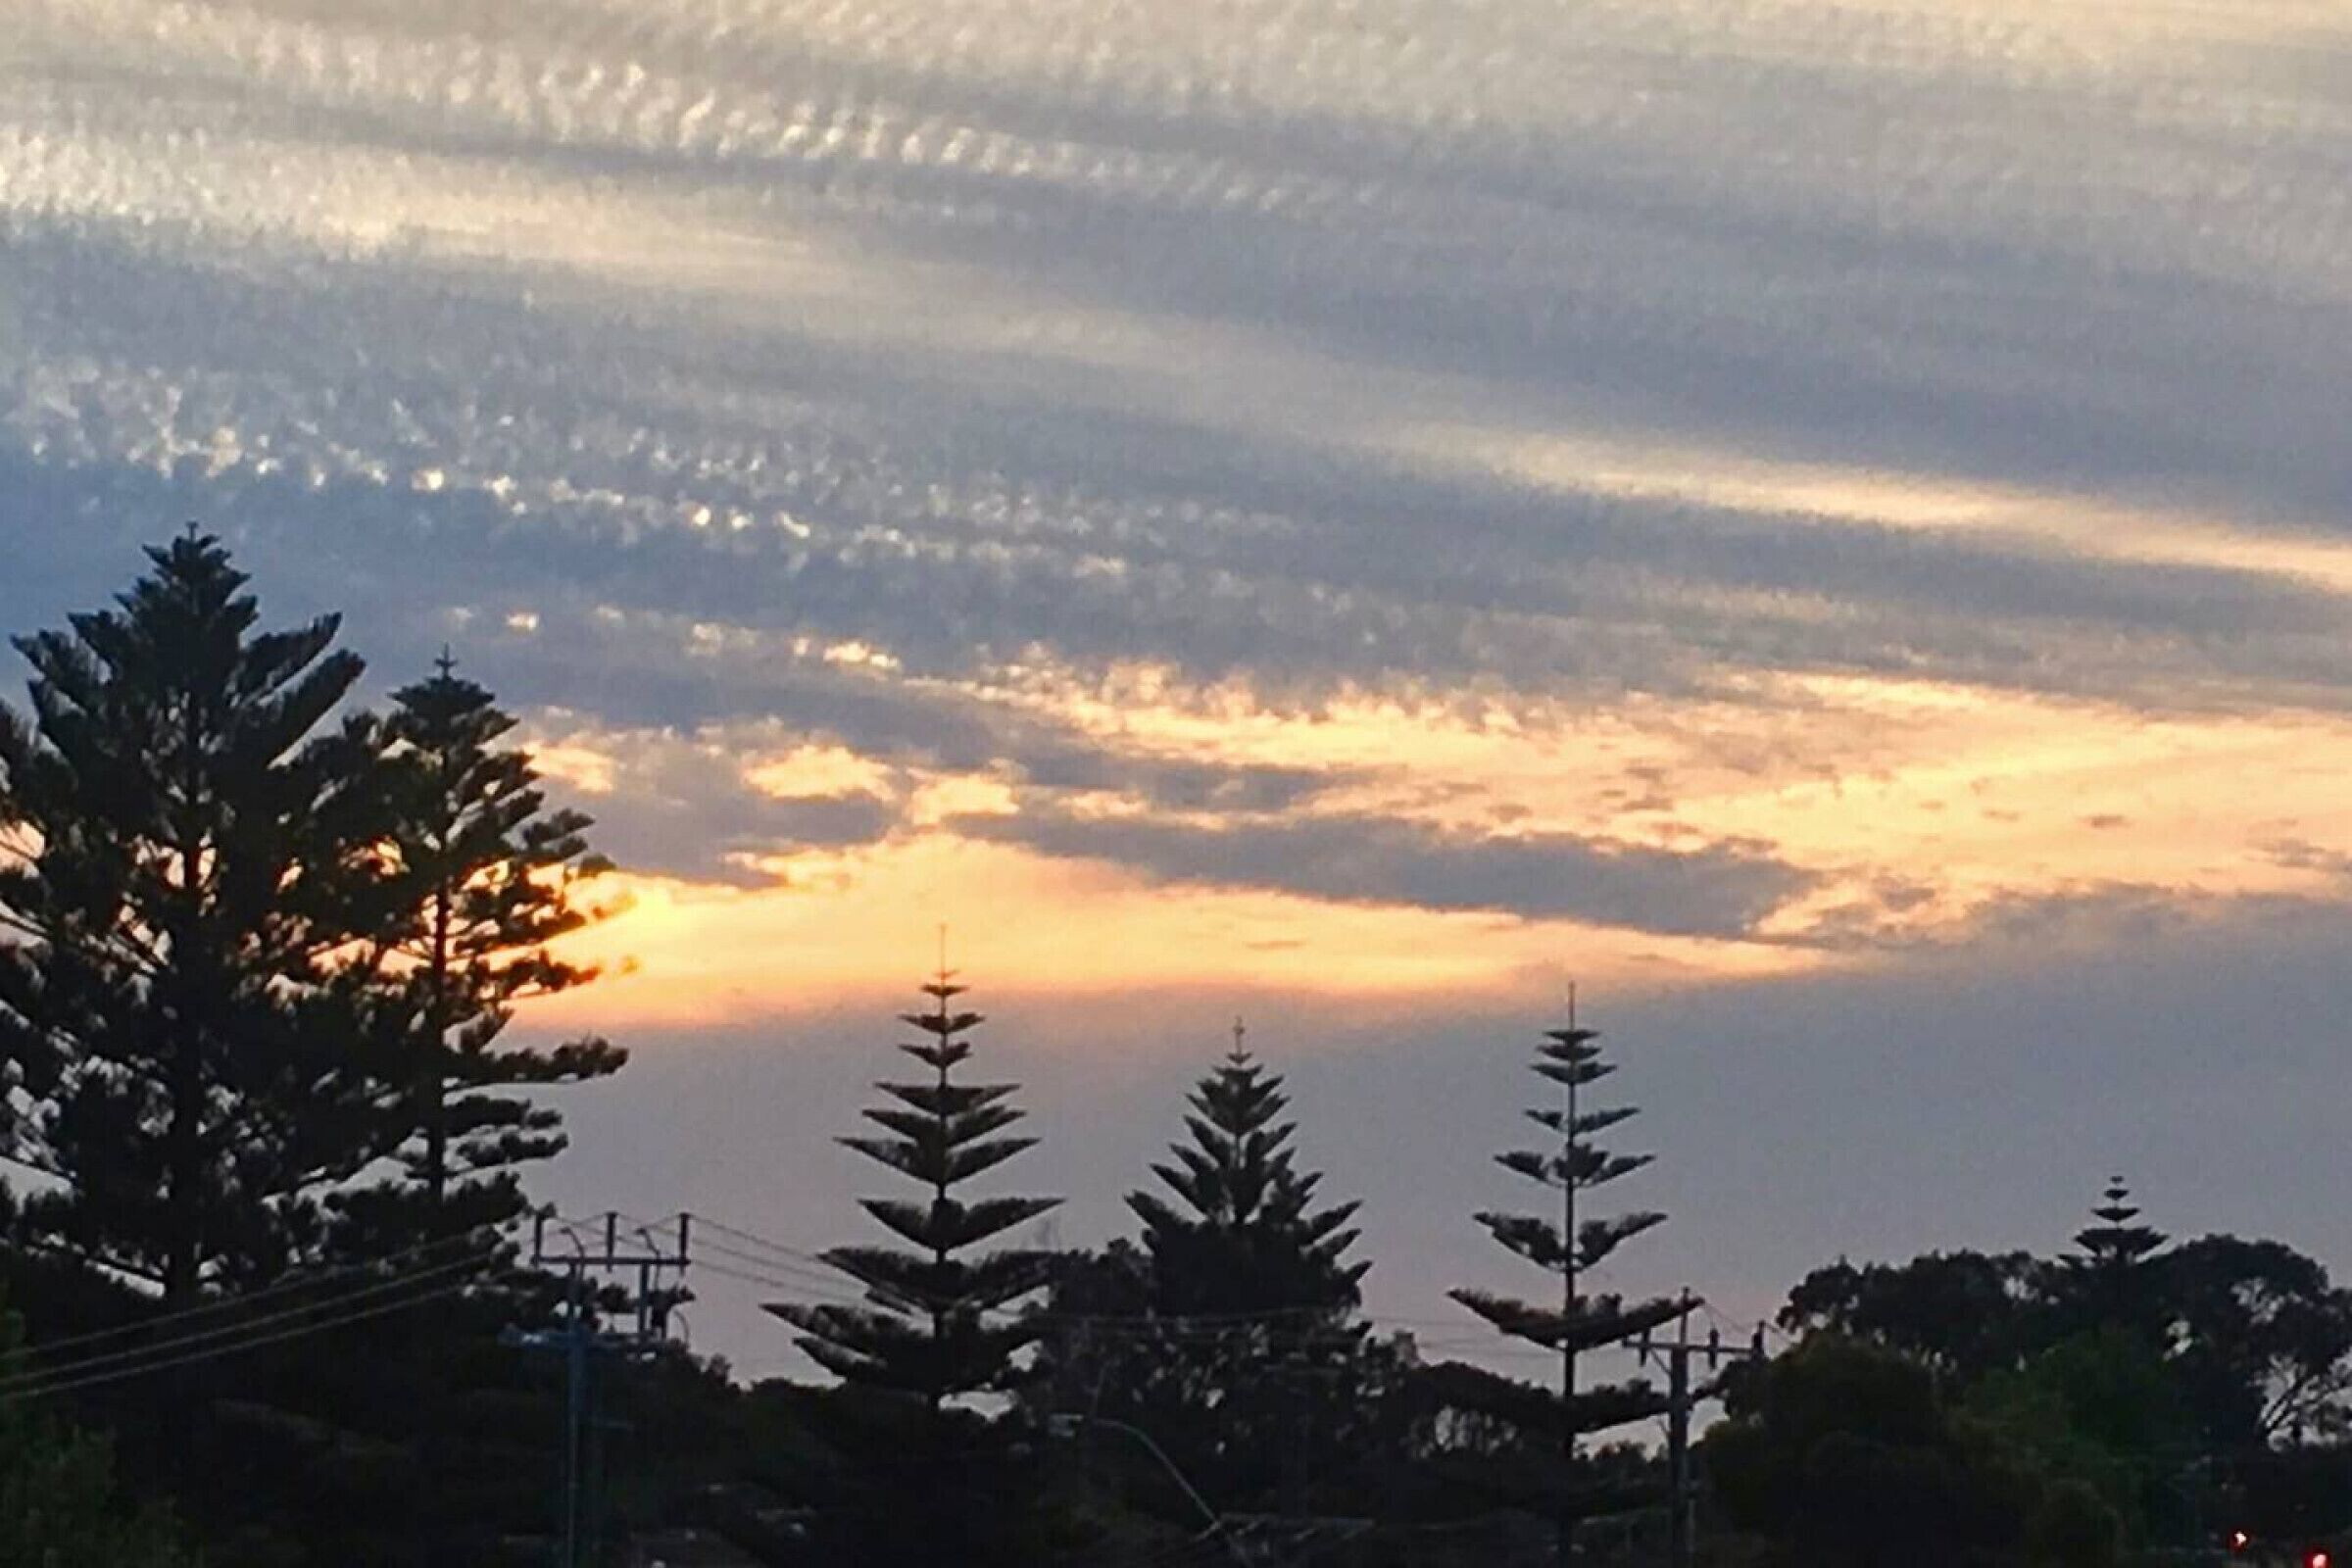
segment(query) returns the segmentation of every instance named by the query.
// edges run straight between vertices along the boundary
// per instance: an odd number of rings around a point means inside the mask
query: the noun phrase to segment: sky
[[[2352,19],[2328,0],[10,0],[0,54],[0,626],[26,631],[102,601],[188,518],[227,538],[278,621],[338,609],[378,699],[446,647],[519,715],[559,797],[595,814],[624,908],[586,941],[607,978],[524,1019],[542,1037],[600,1030],[636,1054],[620,1079],[567,1097],[576,1145],[540,1185],[569,1211],[704,1212],[801,1251],[862,1237],[850,1132],[939,940],[990,1016],[982,1058],[1024,1083],[1041,1146],[1006,1174],[1066,1195],[1056,1240],[1105,1239],[1238,1015],[1294,1091],[1304,1156],[1362,1210],[1373,1310],[1448,1348],[1474,1327],[1445,1288],[1527,1284],[1469,1216],[1521,1199],[1493,1159],[1542,1087],[1521,1069],[1574,981],[1657,1163],[1620,1190],[1675,1218],[1611,1264],[1615,1289],[1696,1289],[1738,1324],[1819,1262],[1954,1246],[2061,1247],[2109,1174],[2127,1174],[2164,1229],[2276,1234],[2352,1272],[2338,1168],[2352,887]],[[796,1365],[752,1282],[709,1276],[697,1332],[752,1372]]]

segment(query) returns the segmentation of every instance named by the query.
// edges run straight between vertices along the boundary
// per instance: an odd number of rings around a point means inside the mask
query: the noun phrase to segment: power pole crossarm
[[[1712,1393],[1715,1373],[1725,1359],[1764,1359],[1764,1329],[1759,1325],[1750,1348],[1725,1347],[1720,1330],[1711,1330],[1704,1345],[1690,1341],[1690,1316],[1704,1304],[1686,1287],[1680,1298],[1674,1342],[1654,1347],[1645,1332],[1637,1343],[1638,1355],[1646,1364],[1654,1358],[1666,1367],[1669,1389],[1668,1429],[1668,1469],[1671,1492],[1669,1530],[1669,1568],[1691,1568],[1695,1558],[1697,1490],[1690,1442],[1691,1415],[1697,1403]],[[1693,1383],[1692,1362],[1703,1356],[1710,1376],[1704,1388]]]
[[[526,1333],[510,1329],[501,1341],[520,1348],[560,1352],[564,1358],[566,1394],[561,1518],[562,1568],[580,1568],[594,1558],[601,1509],[596,1477],[584,1461],[585,1440],[594,1420],[594,1355],[599,1352],[643,1353],[662,1339],[669,1305],[678,1298],[689,1261],[689,1220],[678,1217],[674,1251],[656,1239],[650,1228],[634,1231],[625,1245],[618,1213],[607,1213],[593,1228],[560,1222],[554,1227],[567,1248],[551,1250],[549,1215],[534,1215],[532,1266],[566,1276],[564,1324],[560,1331]],[[633,1278],[632,1328],[624,1333],[603,1329],[592,1277]],[[584,1229],[596,1237],[593,1246],[582,1239]]]

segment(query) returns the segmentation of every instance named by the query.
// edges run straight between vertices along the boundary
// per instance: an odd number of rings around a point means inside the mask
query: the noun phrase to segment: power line
[[[391,1279],[234,1324],[193,1332],[120,1350],[109,1351],[0,1379],[0,1395],[10,1395],[33,1388],[42,1393],[57,1392],[46,1384],[55,1379],[78,1379],[98,1368],[139,1361],[194,1346],[235,1342],[253,1331],[287,1322],[323,1310],[333,1312],[360,1300],[385,1296],[421,1282],[456,1272],[472,1273],[494,1254],[485,1252],[415,1270]]]
[[[752,1284],[787,1294],[804,1292],[813,1296],[823,1304],[856,1305],[867,1304],[869,1298],[861,1294],[846,1288],[831,1297],[823,1296],[816,1288],[795,1281],[789,1281],[714,1262],[706,1257],[697,1259],[694,1268],[699,1273],[711,1273],[743,1283]]]
[[[312,1271],[266,1286],[116,1327],[19,1347],[0,1353],[0,1365],[54,1355],[63,1350],[151,1332],[160,1326],[216,1315],[310,1288],[329,1280],[375,1272],[381,1268],[457,1245],[476,1243],[476,1237],[447,1237],[374,1259]]]
[[[692,1216],[698,1226],[787,1256],[829,1267],[821,1256],[791,1248],[763,1236],[729,1225],[704,1214],[697,1213]]]
[[[462,1294],[468,1287],[463,1280],[412,1297],[258,1337],[247,1339],[197,1353],[86,1377],[77,1377],[5,1395],[7,1398],[33,1399],[85,1388],[110,1384],[192,1364],[224,1357],[367,1321]]]
[[[1331,1328],[1317,1328],[1311,1320],[1338,1316],[1330,1305],[1302,1303],[1245,1311],[1187,1314],[1059,1312],[1001,1305],[985,1313],[1007,1323],[1070,1330],[1142,1343],[1178,1343],[1198,1346],[1246,1345],[1248,1331],[1262,1330],[1255,1343],[1270,1348],[1308,1348],[1355,1344],[1367,1330],[1441,1330],[1436,1337],[1415,1340],[1417,1350],[1441,1352],[1461,1351],[1531,1360],[1551,1358],[1551,1351],[1524,1348],[1499,1330],[1481,1333],[1477,1322],[1354,1314]],[[874,1298],[865,1283],[820,1256],[700,1213],[690,1215],[706,1248],[756,1268],[752,1276],[704,1260],[698,1266],[735,1280],[811,1296],[834,1304],[868,1304]],[[925,1307],[953,1308],[957,1302],[893,1287],[887,1293]],[[742,1246],[710,1240],[712,1231]],[[623,1214],[632,1225],[647,1223]],[[1632,1353],[1630,1347],[1609,1348]]]
[[[1055,1323],[1114,1329],[1121,1325],[1150,1324],[1159,1333],[1172,1328],[1179,1332],[1333,1317],[1336,1309],[1326,1304],[1298,1304],[1225,1313],[1169,1314],[1096,1314],[1023,1310],[1008,1305],[986,1309],[993,1314],[1026,1323]],[[701,1231],[714,1231],[776,1255],[772,1257],[757,1256],[738,1248],[705,1242],[731,1256],[787,1272],[821,1272],[827,1284],[858,1277],[820,1255],[809,1253],[696,1212],[690,1216]],[[931,1307],[950,1308],[959,1304],[952,1298],[934,1298],[923,1293],[890,1288],[889,1294],[904,1296]],[[1356,1321],[1408,1326],[1406,1319],[1381,1320],[1364,1317]],[[1034,1289],[1050,1286],[1052,1279],[1042,1274]],[[1450,1327],[1459,1325],[1427,1323],[1422,1326]]]
[[[232,1355],[406,1310],[463,1293],[470,1282],[462,1279],[416,1295],[330,1316],[265,1335],[249,1336],[197,1352],[82,1376],[72,1369],[32,1387],[0,1389],[0,1396],[15,1399],[31,1399],[121,1381]]]
[[[850,1277],[840,1271],[800,1268],[704,1238],[701,1250],[706,1253],[714,1251],[739,1263],[751,1266],[778,1277],[773,1283],[786,1280],[795,1287],[849,1289]],[[697,1267],[704,1266],[704,1259],[698,1258]]]

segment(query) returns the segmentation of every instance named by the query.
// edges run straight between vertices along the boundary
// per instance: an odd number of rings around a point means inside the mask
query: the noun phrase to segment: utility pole
[[[1637,1341],[1638,1355],[1645,1365],[1654,1358],[1664,1365],[1669,1383],[1668,1435],[1668,1466],[1670,1479],[1669,1568],[1691,1568],[1694,1558],[1696,1491],[1690,1449],[1690,1418],[1696,1402],[1714,1393],[1714,1373],[1724,1359],[1764,1358],[1763,1328],[1758,1324],[1751,1347],[1725,1348],[1719,1330],[1711,1330],[1704,1346],[1690,1342],[1690,1316],[1703,1303],[1686,1287],[1681,1296],[1674,1343],[1654,1347],[1646,1331]],[[1691,1362],[1703,1355],[1710,1377],[1705,1387],[1693,1388]]]
[[[632,1228],[624,1239],[619,1214],[608,1213],[595,1226],[558,1221],[555,1228],[562,1245],[551,1250],[549,1214],[534,1215],[532,1266],[566,1274],[565,1316],[562,1329],[549,1331],[506,1330],[501,1343],[519,1348],[557,1352],[564,1356],[566,1382],[564,1451],[560,1525],[561,1568],[581,1568],[593,1561],[600,1519],[602,1464],[591,1464],[585,1451],[593,1423],[595,1352],[644,1353],[665,1338],[668,1310],[680,1298],[689,1258],[690,1216],[676,1216],[673,1250],[647,1228]],[[597,1297],[600,1289],[624,1280],[630,1293],[631,1325],[627,1330],[606,1329]]]
[[[1677,1319],[1677,1337],[1670,1363],[1669,1460],[1672,1505],[1669,1530],[1670,1568],[1688,1568],[1691,1561],[1693,1530],[1690,1445],[1691,1404],[1690,1367],[1690,1324],[1693,1298],[1686,1287],[1682,1297],[1682,1309]]]

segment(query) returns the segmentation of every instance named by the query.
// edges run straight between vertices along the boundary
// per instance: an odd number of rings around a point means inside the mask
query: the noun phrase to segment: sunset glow
[[[602,979],[522,1010],[518,1032],[609,1035],[631,1069],[580,1092],[575,1193],[691,1186],[711,1128],[761,1146],[729,1192],[746,1206],[850,1182],[820,1113],[868,1081],[941,938],[1043,1103],[1043,1157],[1145,1160],[1240,1014],[1298,1083],[1373,1232],[1485,1206],[1504,1072],[1567,1002],[1620,1043],[1690,1253],[1657,1265],[1728,1294],[1880,1239],[1893,1190],[1981,1241],[2119,1169],[2211,1203],[2167,1224],[2226,1230],[2256,1200],[2352,1248],[2333,1191],[2291,1154],[2341,1084],[2352,865],[2352,44],[2333,0],[16,0],[0,54],[0,632],[71,625],[193,519],[230,550],[271,628],[336,612],[369,709],[448,656],[514,716],[555,805],[586,811],[614,914],[568,945]],[[1453,1310],[1429,1273],[1373,1285],[1407,1316]],[[1115,1182],[1073,1233],[1125,1222]]]

